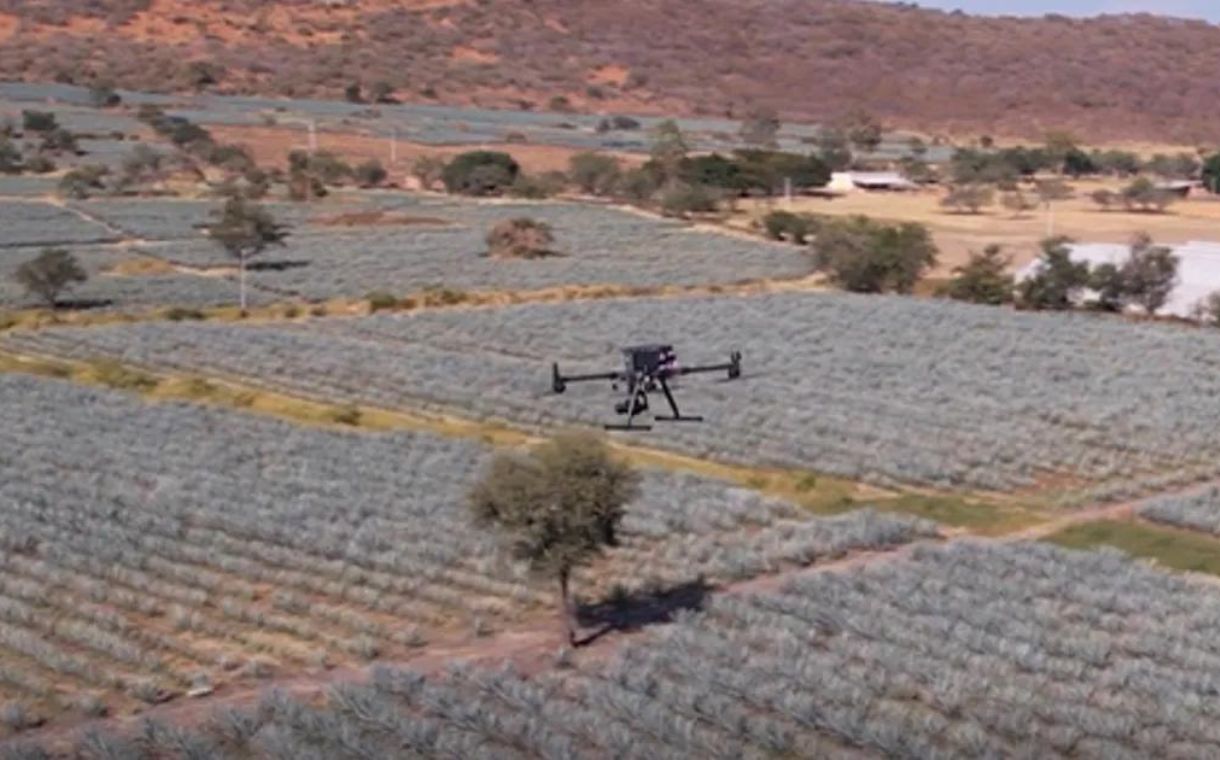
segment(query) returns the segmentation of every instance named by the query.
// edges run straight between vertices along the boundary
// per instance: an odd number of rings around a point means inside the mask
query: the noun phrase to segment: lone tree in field
[[[487,235],[488,255],[499,258],[514,258],[531,259],[557,255],[553,249],[554,239],[551,225],[526,217],[520,217],[502,221],[493,226]]]
[[[638,493],[638,476],[628,465],[612,458],[603,440],[590,434],[567,432],[525,454],[505,454],[498,456],[468,496],[475,523],[499,529],[514,557],[526,561],[534,572],[557,581],[561,616],[569,644],[578,644],[569,588],[571,572],[600,553],[604,547],[617,545],[616,534],[627,504]]]
[[[242,314],[246,314],[246,263],[248,259],[262,253],[270,244],[283,245],[289,233],[287,226],[277,223],[266,210],[238,195],[229,199],[218,214],[214,212],[216,220],[206,228],[208,235],[231,256],[238,260],[239,268],[240,307]]]
[[[948,193],[942,198],[941,203],[942,207],[950,208],[959,213],[979,214],[983,207],[993,205],[995,192],[990,186],[979,184],[962,184],[951,187]]]
[[[43,249],[37,257],[20,265],[13,275],[14,281],[24,287],[29,294],[39,296],[53,309],[58,307],[60,295],[76,284],[85,282],[88,276],[73,255],[65,249]]]

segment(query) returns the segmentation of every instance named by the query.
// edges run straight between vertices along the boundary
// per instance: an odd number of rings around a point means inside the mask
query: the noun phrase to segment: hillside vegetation
[[[1220,92],[1220,26],[1143,15],[1077,20],[1054,16],[1039,19],[985,18],[893,5],[830,0],[682,0],[662,4],[628,0],[611,4],[579,0],[503,0],[478,2],[358,0],[332,2],[228,0],[100,0],[93,2],[0,0],[0,78],[89,82],[97,78],[140,89],[219,91],[549,108],[741,115],[756,107],[774,107],[787,119],[839,120],[862,108],[896,126],[965,133],[1039,134],[1053,128],[1073,129],[1093,139],[1135,138],[1204,143],[1220,134],[1209,109]]]

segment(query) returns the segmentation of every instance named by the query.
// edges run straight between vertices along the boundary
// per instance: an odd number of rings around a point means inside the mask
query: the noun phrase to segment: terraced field
[[[984,545],[963,541],[843,572],[807,573],[772,594],[716,596],[705,609],[636,642],[617,657],[527,677],[512,672],[454,668],[436,677],[379,669],[369,683],[336,687],[321,707],[271,694],[253,712],[223,711],[198,731],[153,723],[136,738],[91,736],[88,748],[103,756],[124,756],[135,747],[174,754],[189,746],[199,757],[395,756],[486,758],[589,758],[950,757],[1201,758],[1220,753],[1215,694],[1220,687],[1220,648],[1213,634],[1220,614],[1220,595],[1213,586],[1152,571],[1112,553],[1074,553],[1035,544]]]
[[[686,410],[707,415],[706,424],[661,429],[649,443],[716,459],[800,468],[878,482],[995,490],[1051,489],[1111,499],[1216,475],[1220,440],[1210,402],[1219,392],[1220,335],[1165,326],[1137,325],[1080,315],[1041,315],[915,299],[791,293],[754,296],[645,299],[452,310],[342,320],[238,326],[225,324],[149,324],[7,335],[5,346],[78,358],[110,356],[148,366],[224,375],[312,396],[385,406],[459,410],[464,414],[540,428],[567,421],[596,423],[612,417],[607,387],[574,386],[562,397],[549,394],[549,365],[553,360],[572,371],[613,367],[621,344],[673,340],[685,362],[722,361],[731,348],[745,353],[746,377],[739,384],[692,379],[679,395]]]
[[[401,660],[436,638],[485,636],[553,603],[552,591],[500,554],[487,532],[470,529],[463,496],[490,453],[483,444],[422,434],[366,434],[299,427],[261,417],[187,404],[149,404],[121,392],[92,390],[54,380],[0,374],[0,610],[0,705],[45,717],[156,702],[191,688],[383,658]],[[886,548],[936,533],[931,523],[865,511],[815,520],[790,505],[712,480],[652,471],[623,523],[622,544],[577,579],[576,590],[595,603],[618,587],[619,596],[660,592],[701,580],[715,585],[824,561],[855,550]]]

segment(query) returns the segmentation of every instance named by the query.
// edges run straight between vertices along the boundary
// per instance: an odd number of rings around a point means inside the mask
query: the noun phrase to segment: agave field
[[[104,242],[114,240],[116,236],[103,226],[84,219],[70,210],[43,202],[31,201],[0,201],[0,249],[7,249],[38,246],[54,246]],[[0,252],[5,259],[13,254]]]
[[[548,586],[500,553],[492,536],[469,525],[463,494],[491,454],[483,444],[420,434],[367,434],[298,427],[265,418],[180,403],[148,404],[116,391],[92,390],[52,380],[0,375],[0,578],[0,702],[32,710],[95,710],[76,700],[120,706],[139,700],[151,703],[194,686],[352,660],[404,657],[436,636],[481,636],[554,599]],[[652,471],[623,523],[623,542],[576,582],[585,594],[655,592],[699,580],[722,583],[936,535],[931,523],[866,511],[814,520],[788,504],[715,481]]]
[[[484,202],[427,199],[406,194],[350,194],[340,202],[317,205],[271,204],[269,209],[277,219],[294,227],[286,246],[269,249],[258,261],[250,282],[269,291],[318,300],[339,296],[362,297],[375,290],[403,295],[434,286],[487,290],[532,289],[569,285],[615,285],[638,286],[724,284],[753,279],[799,277],[811,269],[808,260],[792,247],[695,230],[680,222],[659,220],[616,209],[564,203]],[[102,200],[76,204],[76,208],[145,241],[142,251],[179,265],[201,269],[233,265],[223,252],[201,236],[200,227],[217,204],[185,201]],[[485,234],[497,221],[525,215],[553,225],[558,256],[543,260],[523,261],[490,260],[486,255]],[[367,210],[397,213],[402,223],[343,228],[321,225],[328,217]]]
[[[650,441],[697,455],[758,464],[794,467],[877,481],[1002,490],[1051,487],[1113,498],[1215,475],[1220,436],[1209,411],[1220,388],[1220,336],[1162,326],[1138,326],[1085,316],[1039,315],[949,303],[898,298],[789,293],[742,297],[701,297],[525,305],[496,309],[447,310],[343,320],[239,326],[146,324],[8,335],[4,342],[15,348],[82,358],[112,356],[140,364],[206,374],[213,372],[306,395],[398,407],[457,409],[467,415],[541,427],[560,422],[596,423],[611,417],[609,388],[575,384],[561,397],[549,393],[551,361],[571,372],[615,367],[618,347],[632,342],[673,341],[685,362],[723,361],[730,348],[745,352],[745,378],[734,384],[706,378],[687,381],[678,397],[687,410],[708,416],[706,424],[661,429]]]
[[[987,545],[959,542],[841,573],[809,573],[768,594],[717,596],[705,608],[631,645],[609,663],[597,661],[532,676],[458,666],[433,678],[402,670],[378,669],[368,684],[337,686],[322,706],[309,706],[272,694],[253,712],[222,711],[196,732],[149,722],[138,737],[91,736],[82,748],[92,756],[175,755],[239,757],[666,758],[945,757],[1203,758],[1220,753],[1215,693],[1220,689],[1220,647],[1213,634],[1220,617],[1220,596],[1212,586],[1158,573],[1112,553],[1073,553],[1037,544]]]
[[[1139,515],[1148,520],[1178,527],[1201,531],[1215,535],[1220,535],[1220,487],[1212,486],[1198,492],[1182,495],[1172,495],[1162,496],[1151,500],[1140,509]]]

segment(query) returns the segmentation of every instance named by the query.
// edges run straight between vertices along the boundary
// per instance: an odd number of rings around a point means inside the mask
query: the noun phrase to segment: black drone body
[[[648,344],[622,348],[624,367],[620,370],[597,373],[565,376],[561,374],[557,363],[552,366],[552,388],[555,393],[564,393],[569,382],[610,381],[614,390],[619,390],[620,383],[625,387],[626,397],[615,405],[615,412],[628,418],[625,423],[604,425],[607,430],[650,430],[652,426],[635,424],[635,416],[649,409],[648,394],[660,390],[664,395],[673,414],[653,417],[658,422],[699,422],[704,418],[697,416],[685,416],[680,413],[669,381],[680,376],[703,373],[726,372],[728,379],[738,379],[741,374],[741,353],[736,351],[731,352],[728,363],[698,366],[680,366],[672,345]]]

